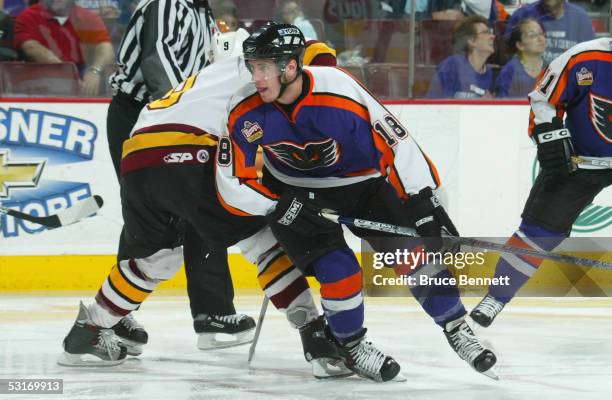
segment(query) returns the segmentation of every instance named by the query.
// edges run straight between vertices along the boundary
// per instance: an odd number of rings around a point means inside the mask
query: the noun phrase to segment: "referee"
[[[113,94],[107,117],[107,133],[110,152],[116,173],[119,178],[123,142],[128,139],[142,108],[149,102],[162,97],[168,91],[211,62],[213,36],[218,31],[207,0],[141,0],[129,22],[118,52],[118,70],[109,79]],[[186,225],[183,240],[183,249],[189,299],[196,333],[235,333],[254,328],[253,318],[241,315],[225,318],[219,317],[236,314],[233,302],[233,287],[227,261],[227,251],[209,253],[193,227]],[[142,344],[146,343],[147,335],[143,328],[136,324],[133,318],[128,316],[113,328],[119,337]],[[119,245],[118,260],[130,258],[124,242],[125,232],[122,232]]]

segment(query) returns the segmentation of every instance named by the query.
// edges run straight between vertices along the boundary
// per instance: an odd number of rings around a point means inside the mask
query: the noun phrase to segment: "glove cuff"
[[[544,132],[534,135],[534,140],[537,144],[541,144],[551,142],[558,140],[571,139],[571,135],[569,130],[565,128],[561,128],[546,132]]]

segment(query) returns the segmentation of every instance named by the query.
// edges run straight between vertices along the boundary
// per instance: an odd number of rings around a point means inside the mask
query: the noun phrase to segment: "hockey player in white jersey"
[[[261,217],[254,218],[235,216],[225,211],[216,194],[214,175],[214,162],[218,136],[226,119],[226,105],[231,94],[245,83],[239,69],[245,67],[241,56],[234,55],[214,63],[186,80],[162,98],[149,104],[142,112],[129,139],[124,144],[121,168],[121,190],[126,242],[132,257],[115,265],[90,305],[81,305],[77,320],[64,341],[64,352],[58,361],[62,366],[115,365],[125,361],[126,348],[108,328],[137,308],[161,282],[170,278],[178,271],[183,256],[180,247],[183,221],[190,222],[210,249],[222,249],[238,242],[245,256],[258,265],[258,279],[266,294],[280,311],[284,312],[292,326],[299,329],[305,356],[311,362],[315,378],[352,375],[342,364],[335,343],[325,337],[325,323],[313,302],[306,279],[282,251]],[[320,43],[314,46],[322,55],[335,53]],[[225,51],[232,48],[221,43]]]

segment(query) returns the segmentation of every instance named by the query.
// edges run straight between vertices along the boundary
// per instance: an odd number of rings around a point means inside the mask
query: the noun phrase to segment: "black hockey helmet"
[[[283,71],[288,61],[292,59],[296,59],[300,70],[302,63],[302,57],[305,47],[305,39],[303,33],[296,26],[289,24],[278,24],[272,21],[267,23],[261,27],[252,34],[243,43],[244,60],[267,59],[275,60],[281,71]]]

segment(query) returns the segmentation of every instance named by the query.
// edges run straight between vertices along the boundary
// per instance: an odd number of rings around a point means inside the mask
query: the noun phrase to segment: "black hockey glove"
[[[575,166],[572,162],[571,157],[575,154],[569,130],[563,127],[563,123],[560,118],[554,117],[551,123],[542,123],[535,126],[532,132],[532,136],[537,145],[537,152],[538,160],[543,171],[563,175],[569,174],[575,170]]]
[[[320,216],[319,212],[323,209],[312,200],[308,199],[306,193],[298,193],[292,191],[283,193],[279,200],[274,211],[265,217],[270,225],[282,225],[291,229],[300,235],[309,237],[324,233],[328,233],[339,228],[339,225]]]
[[[417,232],[423,239],[427,251],[434,252],[441,251],[444,245],[442,237],[442,234],[454,236],[459,236],[459,233],[444,209],[441,205],[437,196],[433,193],[431,188],[426,187],[417,194],[410,197],[406,204],[407,211]],[[448,251],[453,251],[457,249],[448,249]]]

